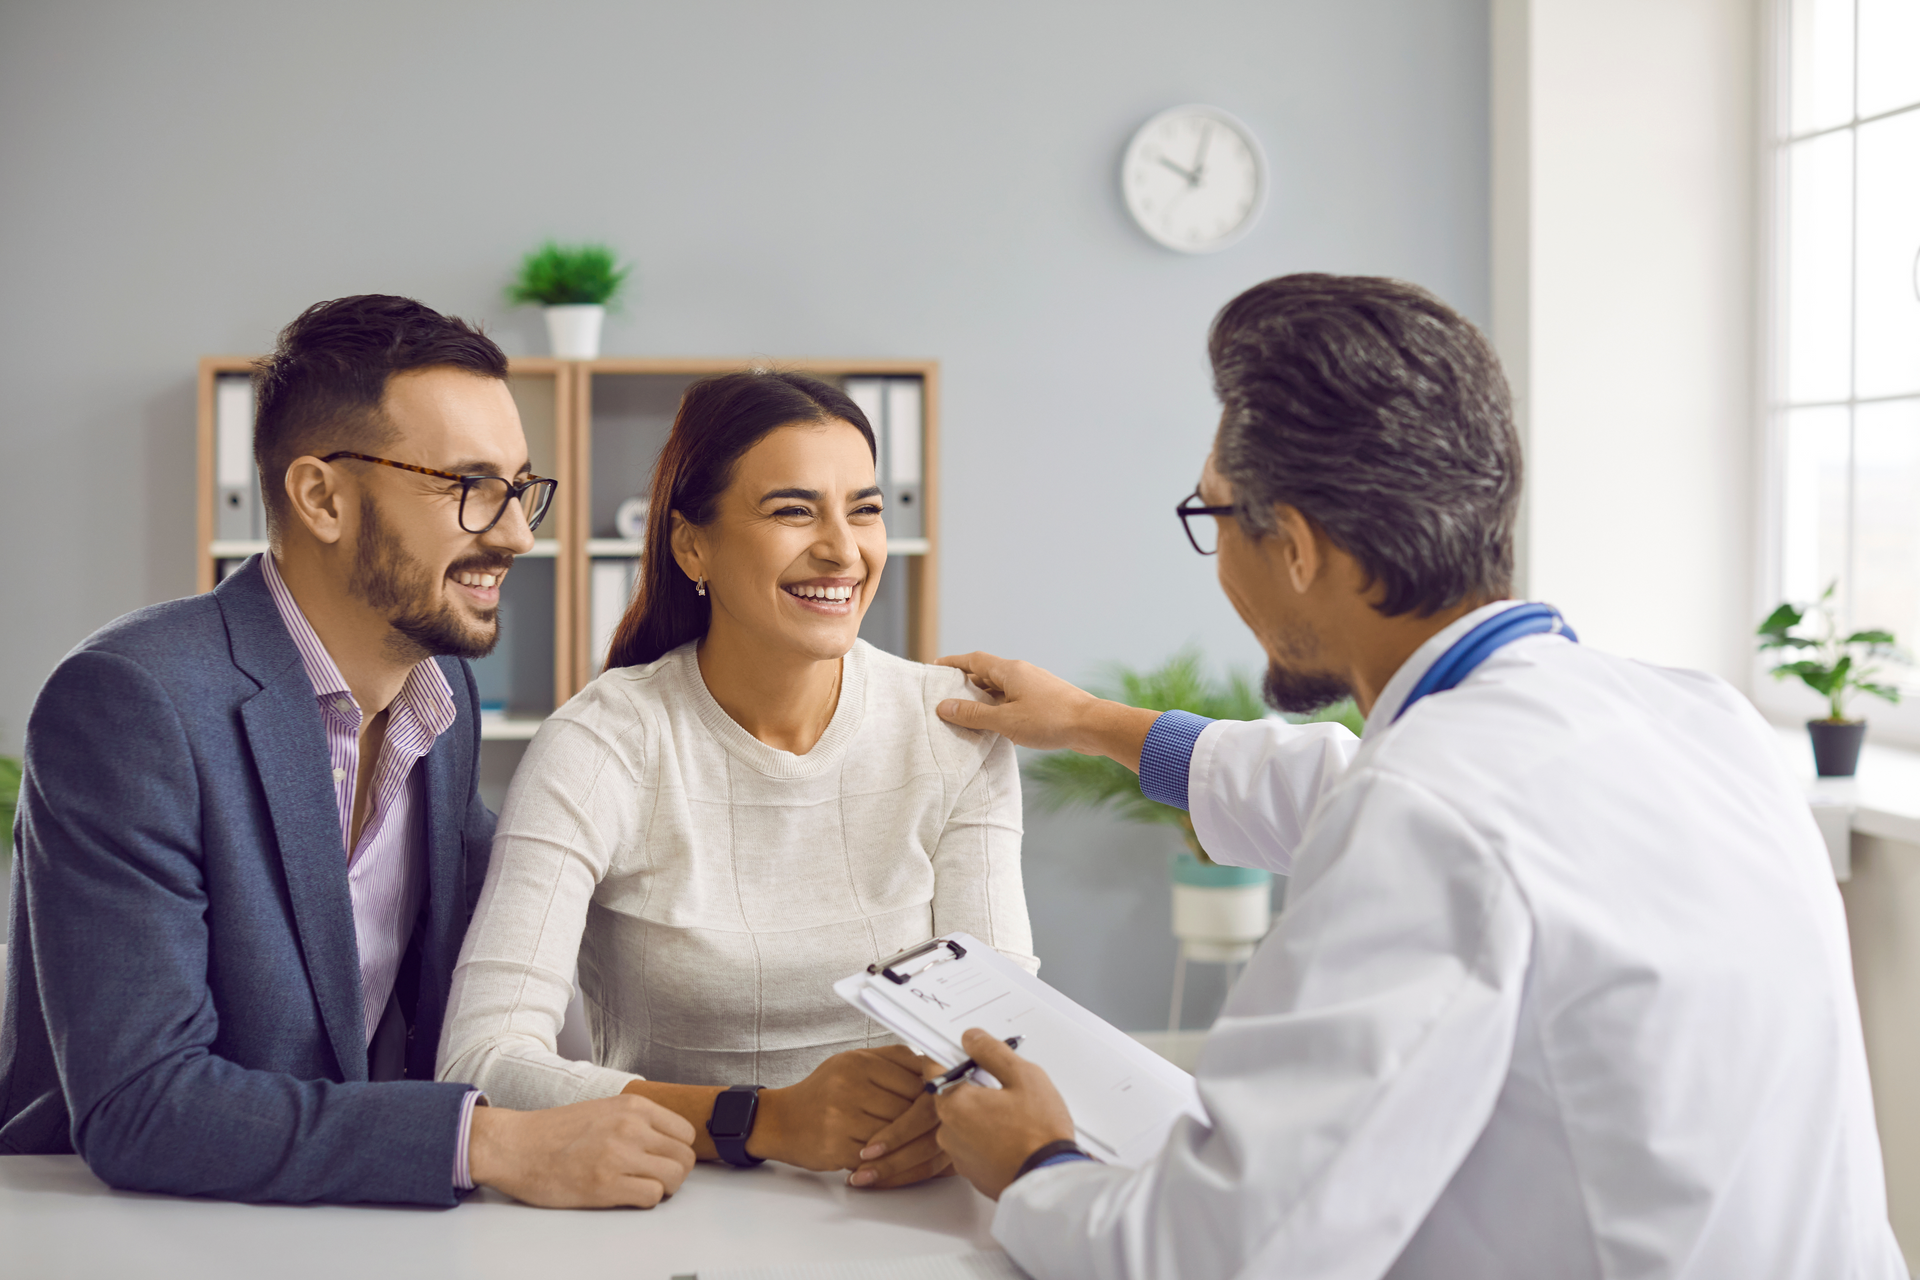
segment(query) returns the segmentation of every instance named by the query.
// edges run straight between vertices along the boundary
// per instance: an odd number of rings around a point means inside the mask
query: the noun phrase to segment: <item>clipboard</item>
[[[1193,1077],[1016,965],[970,934],[958,932],[910,948],[833,984],[838,996],[875,1019],[920,1053],[949,1068],[967,1059],[959,1036],[976,1025],[1001,1040],[1018,1033],[1023,1039],[1018,1053],[1045,1069],[1069,1106],[1081,1147],[1109,1163],[1136,1168],[1154,1157],[1182,1116],[1207,1124]],[[974,1077],[989,1088],[999,1084],[982,1071]]]

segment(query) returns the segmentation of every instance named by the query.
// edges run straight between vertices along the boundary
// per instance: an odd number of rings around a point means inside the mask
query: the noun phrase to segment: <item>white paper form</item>
[[[948,935],[967,952],[963,959],[936,959],[901,983],[863,972],[835,984],[836,992],[945,1067],[965,1059],[959,1036],[976,1025],[998,1038],[1023,1037],[1018,1053],[1046,1070],[1072,1111],[1082,1145],[1113,1164],[1142,1165],[1157,1152],[1182,1114],[1206,1122],[1192,1077],[1017,966],[968,933]]]

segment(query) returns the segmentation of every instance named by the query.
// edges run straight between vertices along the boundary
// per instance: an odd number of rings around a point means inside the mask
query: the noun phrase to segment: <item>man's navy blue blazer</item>
[[[367,1201],[449,1205],[464,1084],[433,1082],[433,1067],[453,966],[485,873],[495,820],[477,795],[477,692],[465,661],[437,658],[454,692],[457,718],[422,761],[427,885],[406,968],[412,1000],[405,1080],[369,1084],[357,945],[330,760],[312,686],[255,559],[208,594],[146,608],[109,624],[66,655],[37,698],[28,727],[25,774],[16,818],[5,1023],[0,1025],[0,1153],[78,1152],[97,1175],[114,1187],[255,1201]]]

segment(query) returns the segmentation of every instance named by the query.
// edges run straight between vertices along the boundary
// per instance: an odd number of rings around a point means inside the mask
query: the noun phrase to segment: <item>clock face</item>
[[[1247,127],[1226,112],[1206,106],[1183,106],[1164,111],[1144,124],[1131,139],[1122,163],[1122,188],[1127,208],[1140,227],[1158,243],[1180,252],[1203,253],[1223,249],[1244,235],[1258,219],[1266,194],[1265,162],[1257,142]]]

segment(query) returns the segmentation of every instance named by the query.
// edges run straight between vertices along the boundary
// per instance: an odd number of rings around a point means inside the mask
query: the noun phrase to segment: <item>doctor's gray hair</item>
[[[1473,325],[1418,286],[1384,278],[1297,274],[1266,281],[1235,298],[1217,315],[1208,338],[1216,392],[1225,408],[1215,444],[1215,468],[1232,488],[1241,528],[1256,539],[1275,531],[1274,505],[1292,506],[1357,561],[1382,592],[1376,607],[1382,615],[1430,614],[1468,601],[1509,595],[1523,462],[1507,384],[1491,345]]]

